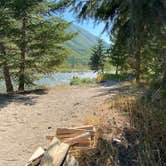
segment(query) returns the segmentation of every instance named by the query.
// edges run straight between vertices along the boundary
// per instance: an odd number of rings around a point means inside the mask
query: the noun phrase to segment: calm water
[[[75,75],[75,77],[84,78],[89,78],[91,79],[96,78],[97,75],[98,74],[91,71],[87,72],[77,72],[61,73],[53,73],[46,75],[40,75],[43,77],[39,80],[35,81],[35,85],[36,84],[40,86],[51,86],[63,84],[69,84],[71,80]],[[1,81],[0,84],[0,92],[4,92],[5,90],[4,82]]]

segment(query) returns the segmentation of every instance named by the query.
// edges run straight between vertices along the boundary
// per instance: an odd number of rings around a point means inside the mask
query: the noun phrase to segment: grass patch
[[[100,75],[99,73],[96,79],[96,82],[99,83],[110,81],[124,81],[129,79],[129,75],[127,74],[117,74],[119,75],[108,73],[101,73]]]
[[[70,85],[81,85],[94,84],[95,82],[95,80],[93,79],[85,78],[81,78],[83,79],[79,78],[75,77],[76,78],[72,78],[71,82],[70,80]]]

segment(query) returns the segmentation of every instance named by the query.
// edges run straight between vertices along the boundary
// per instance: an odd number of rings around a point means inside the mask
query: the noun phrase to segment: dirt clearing
[[[76,87],[66,86],[59,86],[45,90],[41,90],[29,93],[23,95],[19,94],[12,96],[0,95],[0,142],[1,146],[0,153],[0,166],[19,166],[24,165],[27,160],[38,146],[46,147],[48,143],[45,136],[55,133],[57,127],[70,127],[75,126],[82,125],[86,123],[86,117],[90,116],[95,114],[96,110],[100,109],[101,106],[104,102],[108,96],[107,89],[108,91],[108,87],[102,87],[98,86],[86,87],[74,86]]]

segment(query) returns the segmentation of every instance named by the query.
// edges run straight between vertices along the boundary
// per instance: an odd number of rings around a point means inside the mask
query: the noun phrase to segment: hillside
[[[72,65],[72,66],[77,65],[86,65],[88,64],[91,53],[91,49],[96,43],[97,39],[98,38],[89,32],[78,26],[73,24],[70,28],[69,31],[74,32],[78,32],[78,35],[70,41],[68,41],[65,45],[72,50],[72,54],[68,57],[67,62],[68,63]],[[104,44],[108,45],[107,43]]]

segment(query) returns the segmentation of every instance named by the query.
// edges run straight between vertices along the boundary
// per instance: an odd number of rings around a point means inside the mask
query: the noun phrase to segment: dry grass
[[[140,133],[142,137],[141,137],[140,141],[142,145],[142,147],[140,147],[139,153],[139,157],[140,163],[144,164],[143,165],[147,164],[152,165],[162,165],[166,164],[166,104],[164,100],[155,102],[150,102],[145,99],[140,98],[136,100],[129,104],[130,112],[130,117],[131,123]]]
[[[90,123],[96,124],[99,129],[100,137],[98,137],[98,143],[96,149],[88,153],[82,155],[80,159],[81,165],[96,166],[105,166],[109,165],[116,166],[162,166],[166,165],[166,103],[165,99],[158,101],[152,102],[145,97],[142,97],[142,94],[132,93],[119,93],[104,104],[100,110],[98,110],[95,116],[89,116],[86,120]],[[113,141],[116,137],[120,142]]]
[[[129,119],[130,123],[130,128],[136,129],[134,130],[138,132],[137,144],[138,144],[136,149],[138,153],[137,154],[137,161],[138,165],[151,165],[155,165],[159,166],[166,165],[166,103],[165,99],[160,99],[160,101],[151,102],[151,100],[147,99],[146,96],[142,97],[141,95],[125,94],[126,95],[122,95],[116,96],[116,100],[114,100],[111,104],[111,108],[118,109],[120,112],[128,114]]]
[[[96,126],[97,128],[97,132],[96,137],[97,141],[96,148],[90,151],[81,153],[80,155],[79,162],[81,166],[107,166],[113,165],[117,166],[120,165],[119,157],[119,153],[121,153],[120,156],[124,155],[122,151],[126,148],[124,144],[120,145],[116,144],[117,143],[113,141],[114,138],[121,139],[122,130],[123,131],[125,127],[129,126],[128,120],[127,116],[123,113],[114,108],[110,109],[113,106],[111,106],[109,101],[106,101],[100,108],[100,109],[96,111],[95,115],[88,115],[85,119],[85,123],[88,124],[92,124]]]

